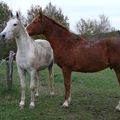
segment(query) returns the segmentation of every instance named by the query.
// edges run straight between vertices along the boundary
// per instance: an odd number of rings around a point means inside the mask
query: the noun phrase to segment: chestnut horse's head
[[[44,19],[45,19],[41,9],[40,9],[39,13],[32,21],[26,28],[26,30],[27,30],[29,35],[36,35],[44,33],[45,28],[45,24]]]

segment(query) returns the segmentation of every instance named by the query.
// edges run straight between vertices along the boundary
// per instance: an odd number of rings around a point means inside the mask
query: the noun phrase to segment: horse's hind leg
[[[115,70],[116,75],[119,83],[120,85],[120,69],[118,70],[119,69]],[[118,111],[120,111],[120,100],[119,102],[115,109]]]
[[[51,64],[48,68],[49,74],[48,85],[51,97],[52,96],[54,95],[54,74],[53,67],[53,63],[51,63]]]
[[[38,97],[39,95],[39,93],[40,89],[39,91],[40,85],[39,72],[38,70],[36,73],[36,89],[35,93],[36,91],[35,96]]]

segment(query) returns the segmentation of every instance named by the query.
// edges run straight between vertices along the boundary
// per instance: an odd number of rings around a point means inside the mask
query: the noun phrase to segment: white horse
[[[0,34],[0,35],[3,39],[7,40],[15,38],[17,46],[17,50],[16,59],[17,66],[20,79],[21,89],[21,100],[19,104],[20,107],[23,108],[25,104],[25,71],[27,71],[30,75],[31,80],[30,83],[31,95],[30,108],[34,108],[35,106],[35,95],[38,96],[39,94],[39,71],[44,69],[47,68],[48,68],[49,72],[49,82],[50,94],[52,95],[54,94],[54,90],[53,83],[54,85],[52,66],[53,68],[53,61],[54,57],[53,55],[53,51],[48,41],[44,40],[39,40],[41,39],[35,40],[35,41],[30,38],[24,26],[21,21],[18,13],[16,13],[16,17],[12,17],[11,15],[11,19],[7,22],[7,26],[4,29]]]

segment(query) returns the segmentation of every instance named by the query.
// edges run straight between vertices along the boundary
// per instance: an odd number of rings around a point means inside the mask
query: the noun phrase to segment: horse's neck
[[[46,20],[47,26],[46,27],[50,29],[48,29],[44,30],[48,32],[47,33],[53,34],[52,33],[56,36],[56,35],[59,36],[60,34],[64,34],[68,32],[69,32],[66,28],[60,25],[53,20]],[[49,22],[48,23],[48,21],[49,21]]]
[[[66,37],[69,36],[69,31],[68,31],[64,28],[63,28],[58,25],[53,23],[54,24],[50,24],[54,21],[50,21],[52,22],[50,23],[49,22],[47,27],[51,29],[46,29],[44,35],[45,33],[46,38],[48,39],[51,44],[51,45],[53,48],[57,47],[61,45],[62,47],[62,43],[63,45],[66,40],[64,39],[61,39]]]
[[[21,27],[19,33],[19,35],[15,38],[16,40],[18,51],[22,51],[23,52],[28,51],[31,46],[32,42],[33,42],[30,38],[24,27]]]

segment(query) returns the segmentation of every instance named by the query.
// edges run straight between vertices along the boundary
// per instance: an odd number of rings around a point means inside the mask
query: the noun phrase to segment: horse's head
[[[32,21],[26,28],[27,31],[29,35],[35,35],[42,34],[44,32],[46,24],[45,26],[45,20],[44,16],[42,12],[42,10],[40,10],[39,13]]]
[[[0,37],[3,39],[7,40],[12,39],[16,37],[17,37],[19,30],[20,20],[19,19],[19,15],[20,14],[16,13],[16,17],[13,17],[12,13],[11,12],[11,17],[9,21],[8,21],[6,26],[2,32],[0,33]]]

